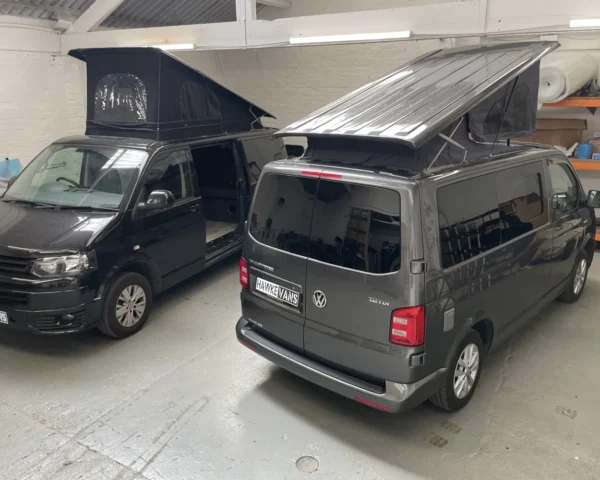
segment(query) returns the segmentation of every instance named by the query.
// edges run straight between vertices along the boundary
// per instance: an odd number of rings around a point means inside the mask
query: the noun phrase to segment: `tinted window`
[[[145,86],[141,79],[134,75],[128,74],[109,74],[102,78],[97,85],[95,94],[94,121],[101,123],[119,123],[130,124],[145,123],[147,116],[147,95]]]
[[[321,180],[318,189],[311,230],[310,257],[324,262],[370,273],[388,273],[400,269],[400,196],[397,192],[380,188]]]
[[[541,225],[546,220],[540,218],[543,212],[543,206],[541,184],[541,173],[525,172],[521,169],[511,169],[497,174],[496,181],[500,217],[502,228],[501,238],[504,243],[528,232]],[[537,219],[543,222],[535,221]]]
[[[275,248],[304,256],[308,255],[308,240],[310,232],[310,223],[313,211],[314,196],[317,188],[318,179],[270,174],[266,174],[263,178],[255,196],[253,209],[250,217],[249,228],[250,233],[257,241]]]
[[[178,150],[160,156],[153,161],[146,175],[143,189],[141,195],[140,201],[145,201],[151,192],[157,190],[166,190],[172,192],[176,201],[182,200],[194,196],[194,183],[192,173],[190,158],[186,150]]]
[[[548,163],[550,179],[553,193],[553,207],[557,214],[566,213],[575,209],[578,202],[578,189],[577,182],[572,172],[569,167],[564,161],[554,160],[549,160]]]
[[[500,245],[500,218],[496,190],[496,183],[494,175],[486,175],[440,188],[437,195],[440,232],[440,240],[442,263],[443,268],[448,268],[458,264]]]
[[[261,137],[247,140],[242,140],[242,143],[247,162],[249,175],[251,184],[257,183],[259,179],[262,170],[266,164],[273,161],[287,158],[287,152],[284,144],[281,139],[273,139],[269,137]]]

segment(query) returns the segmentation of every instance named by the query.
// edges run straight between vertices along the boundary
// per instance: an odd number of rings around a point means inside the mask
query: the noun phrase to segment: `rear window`
[[[374,187],[300,177],[267,174],[263,178],[256,194],[249,229],[252,236],[260,242],[269,246],[331,264],[363,272],[382,274],[400,270],[400,195],[395,191]]]
[[[255,196],[254,205],[249,224],[249,231],[254,238],[265,245],[302,256],[308,256],[308,248],[311,218],[313,210],[314,196],[317,189],[318,179],[268,174],[263,177]]]
[[[309,258],[363,272],[382,274],[400,270],[400,195],[395,191],[374,187],[322,180],[319,184],[315,205],[311,231]]]

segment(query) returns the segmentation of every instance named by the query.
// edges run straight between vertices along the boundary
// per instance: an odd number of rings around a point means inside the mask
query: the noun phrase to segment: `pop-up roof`
[[[469,132],[475,140],[482,141],[518,137],[535,129],[535,114],[539,81],[539,60],[560,45],[556,42],[529,42],[480,47],[472,47],[434,51],[418,58],[397,70],[357,90],[278,132],[276,136],[304,136],[310,139],[320,138],[319,143],[336,139],[389,140],[417,150],[461,118],[467,117]]]
[[[112,135],[138,137],[160,140],[169,140],[245,131],[263,128],[259,118],[263,116],[273,117],[268,112],[220,85],[202,73],[190,67],[171,55],[159,49],[149,48],[107,48],[103,49],[81,49],[69,51],[70,55],[87,63],[87,135]]]

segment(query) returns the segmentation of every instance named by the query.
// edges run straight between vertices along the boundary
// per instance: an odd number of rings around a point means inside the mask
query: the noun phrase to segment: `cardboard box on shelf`
[[[514,139],[517,141],[522,141],[561,146],[568,149],[573,145],[582,141],[583,132],[587,129],[587,121],[580,119],[537,119],[536,124],[536,131],[533,136]]]

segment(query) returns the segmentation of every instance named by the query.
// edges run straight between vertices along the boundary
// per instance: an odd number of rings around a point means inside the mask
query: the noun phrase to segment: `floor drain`
[[[304,473],[312,473],[318,470],[319,466],[319,463],[317,459],[311,456],[303,456],[298,459],[296,463],[298,470]]]

